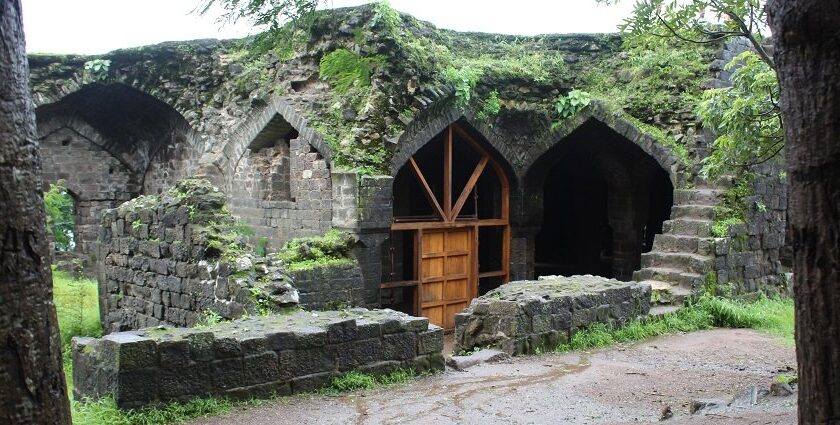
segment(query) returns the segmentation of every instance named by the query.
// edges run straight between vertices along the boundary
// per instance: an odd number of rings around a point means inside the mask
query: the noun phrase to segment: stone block
[[[225,338],[218,338],[213,341],[213,351],[215,359],[221,359],[239,357],[242,355],[242,348],[238,339],[231,337],[227,337]]]
[[[420,333],[417,340],[418,345],[417,350],[417,354],[429,354],[442,352],[444,344],[443,342],[444,332],[442,328],[432,325],[428,331]]]
[[[278,364],[278,355],[272,351],[266,351],[261,354],[244,357],[243,369],[245,385],[254,385],[274,381],[280,379],[280,372]]]
[[[212,379],[209,365],[205,363],[194,363],[190,365],[183,365],[169,364],[159,370],[159,394],[162,399],[172,399],[185,401],[203,395],[207,395],[212,393]]]
[[[237,357],[212,361],[211,366],[212,379],[214,388],[220,390],[227,390],[243,386],[244,384],[243,362],[242,358]]]
[[[382,343],[384,359],[389,360],[407,360],[415,356],[417,352],[417,334],[412,332],[384,335],[382,339]]]
[[[167,340],[159,342],[158,347],[160,358],[160,364],[165,367],[172,367],[174,368],[187,366],[190,362],[190,346],[188,340]]]
[[[118,358],[118,367],[122,370],[128,371],[129,370],[146,368],[155,366],[158,362],[157,353],[157,346],[153,340],[133,334],[123,333],[107,335],[104,339],[116,345],[116,350]]]
[[[141,406],[156,400],[158,395],[158,370],[154,368],[144,368],[146,369],[124,370],[118,371],[117,386],[114,396],[117,405],[122,408],[127,408]]]
[[[190,356],[193,361],[209,361],[213,359],[214,355],[213,348],[214,334],[211,332],[201,332],[199,333],[195,333],[185,336],[189,344],[190,352]]]
[[[358,333],[357,328],[357,324],[355,318],[338,322],[330,323],[327,328],[328,344],[337,344],[350,341],[356,338]]]

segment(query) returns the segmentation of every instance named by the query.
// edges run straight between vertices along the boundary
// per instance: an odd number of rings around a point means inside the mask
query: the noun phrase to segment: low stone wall
[[[542,277],[537,281],[519,281],[506,284],[474,300],[468,308],[455,316],[455,352],[467,351],[477,347],[494,347],[513,355],[533,353],[542,350],[553,350],[558,344],[568,341],[576,330],[594,323],[621,323],[638,316],[646,315],[650,310],[651,289],[649,285],[585,275],[569,277]]]
[[[244,319],[201,328],[155,328],[111,334],[100,339],[74,337],[72,350],[73,360],[74,395],[78,401],[84,397],[97,398],[111,394],[120,408],[132,408],[172,400],[184,401],[206,395],[242,398],[309,392],[329,384],[332,378],[353,369],[376,375],[388,373],[398,368],[413,369],[416,373],[444,369],[442,328],[428,324],[428,320],[389,310],[352,309],[318,313],[302,312]]]
[[[365,290],[363,284],[362,274],[358,262],[352,261],[344,264],[321,266],[308,269],[288,271],[299,294],[299,303],[304,308],[312,310],[329,310],[353,307],[365,306]]]

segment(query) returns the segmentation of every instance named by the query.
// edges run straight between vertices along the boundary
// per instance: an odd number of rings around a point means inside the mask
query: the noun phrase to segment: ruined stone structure
[[[588,275],[571,277],[551,276],[542,277],[537,281],[517,281],[502,286],[472,301],[469,307],[455,316],[456,327],[454,352],[469,351],[477,347],[494,347],[512,355],[528,354],[555,350],[558,345],[568,342],[576,330],[595,323],[619,325],[638,317],[647,315],[650,309],[651,289],[648,285],[631,282],[624,282]]]
[[[645,71],[634,76],[617,35],[564,35],[528,38],[446,31],[402,15],[399,30],[385,28],[372,6],[332,11],[317,19],[311,39],[287,56],[251,54],[235,43],[207,40],[123,50],[99,57],[31,56],[32,83],[45,162],[45,184],[63,178],[77,200],[78,251],[96,256],[95,229],[105,209],[142,194],[159,193],[185,175],[209,178],[228,198],[231,213],[245,221],[275,250],[292,237],[320,234],[332,227],[351,232],[358,241],[353,251],[360,267],[355,288],[342,289],[347,305],[387,306],[432,318],[433,323],[452,328],[455,317],[472,299],[507,282],[555,274],[592,274],[624,280],[643,280],[673,301],[701,292],[711,273],[746,290],[760,290],[781,280],[785,199],[782,184],[758,186],[756,193],[769,212],[749,215],[750,223],[726,238],[713,238],[709,231],[719,197],[727,188],[698,179],[697,169],[713,138],[689,109],[654,110],[638,106],[638,99],[597,98],[569,119],[560,120],[554,113],[554,99],[578,88],[629,85],[646,77]],[[364,58],[385,58],[370,76],[371,86],[338,93],[330,80],[319,75],[320,60],[340,48]],[[675,89],[664,82],[667,100],[727,84],[728,74],[721,66],[743,47],[722,45],[718,50],[698,53],[698,60],[708,61],[691,81]],[[489,64],[467,103],[443,76],[445,68],[478,55]],[[83,69],[86,62],[108,59],[111,65],[99,74]],[[539,53],[531,66],[504,67],[512,56],[526,60]],[[498,109],[487,108],[495,95]]]
[[[234,232],[232,217],[224,210],[225,202],[223,195],[205,181],[184,180],[160,196],[142,196],[103,213],[99,241],[102,264],[99,276],[100,309],[104,330],[111,332],[161,325],[189,327],[198,324],[204,314],[215,313],[221,319],[239,318],[245,311],[256,312],[258,308],[268,309],[298,305],[299,297],[282,265],[270,257],[255,258],[249,247]]]
[[[331,379],[351,370],[357,370],[376,375],[386,374],[397,369],[411,369],[418,373],[443,369],[443,331],[423,318],[412,317],[398,312],[353,309],[345,312],[324,312],[317,316],[307,312],[239,320],[201,328],[153,328],[132,332],[114,333],[99,339],[77,337],[73,339],[74,394],[77,399],[112,395],[120,408],[136,408],[159,402],[176,400],[185,401],[207,395],[246,398],[307,392],[329,385]]]

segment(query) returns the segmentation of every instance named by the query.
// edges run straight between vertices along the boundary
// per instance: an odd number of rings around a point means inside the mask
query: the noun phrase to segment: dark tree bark
[[[35,133],[35,115],[28,83],[29,71],[24,50],[24,37],[21,20],[21,5],[19,0],[0,0],[0,424],[70,424],[70,411],[61,359],[61,351],[55,307],[52,300],[52,286],[45,227],[45,215],[42,197],[41,164]]]
[[[776,49],[775,56],[781,89],[781,109],[785,124],[786,156],[791,192],[789,208],[790,227],[794,251],[794,292],[796,312],[796,339],[799,376],[799,422],[805,424],[840,424],[840,0],[769,0],[768,9]]]

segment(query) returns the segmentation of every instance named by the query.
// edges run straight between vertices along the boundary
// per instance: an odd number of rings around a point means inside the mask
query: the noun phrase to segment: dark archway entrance
[[[590,274],[629,280],[634,270],[640,267],[641,253],[651,250],[654,235],[662,232],[662,222],[668,219],[673,199],[673,187],[668,175],[653,158],[636,145],[597,120],[590,119],[547,152],[535,165],[529,177],[532,196],[542,198],[542,217],[540,229],[535,238],[535,275],[561,275]]]
[[[503,169],[477,138],[457,124],[453,124],[422,147],[396,175],[394,182],[394,217],[384,265],[383,304],[427,317],[433,323],[448,329],[454,328],[454,315],[468,306],[471,299],[508,281],[510,276],[509,182]]]

